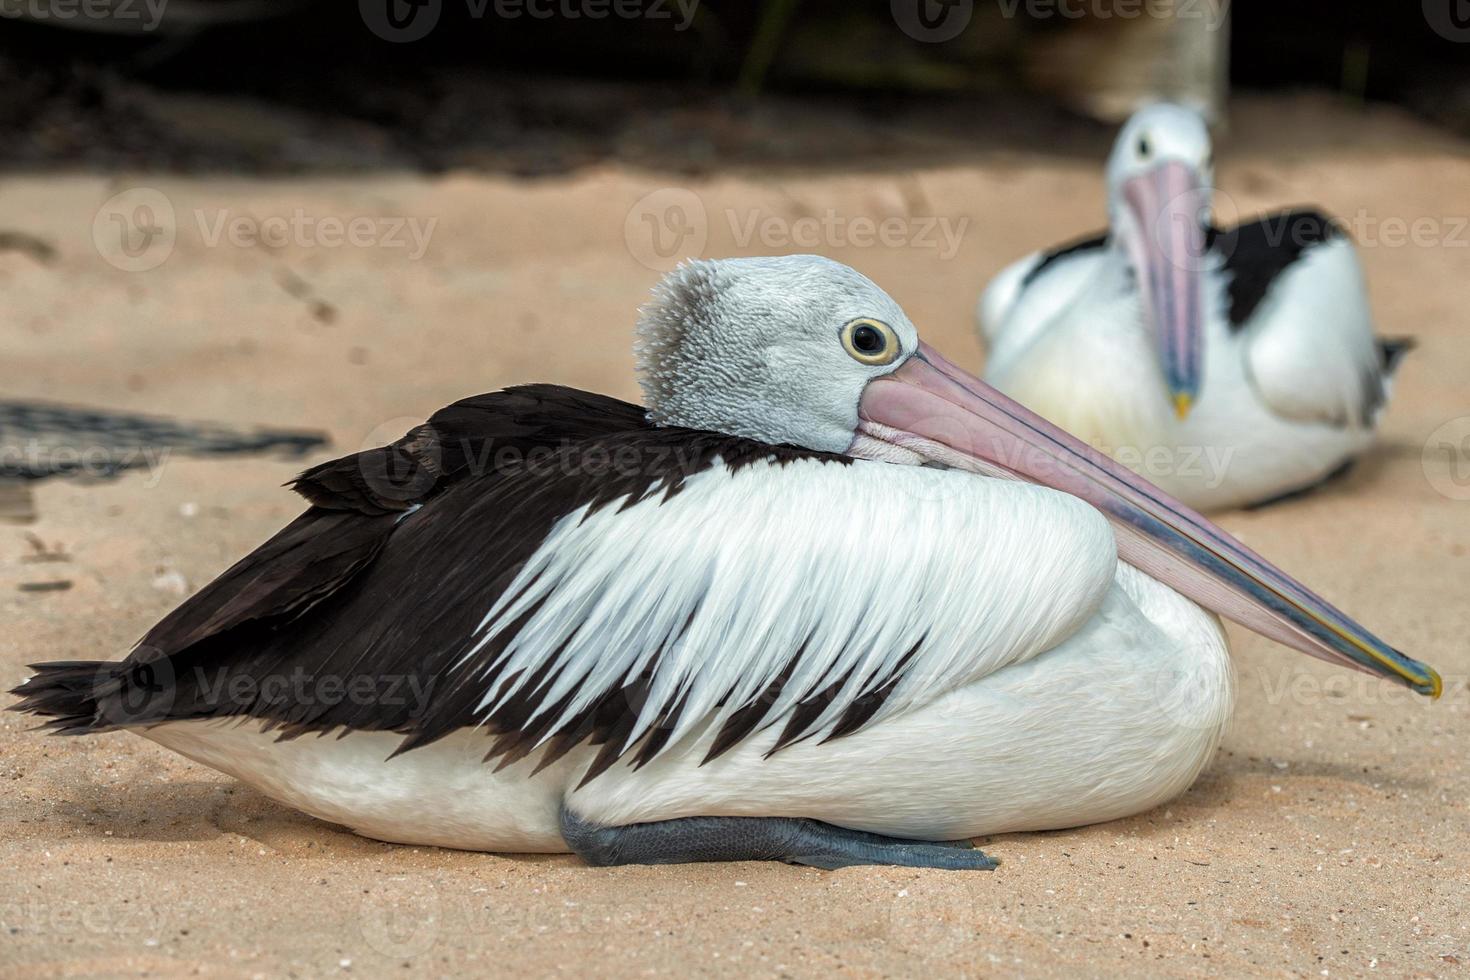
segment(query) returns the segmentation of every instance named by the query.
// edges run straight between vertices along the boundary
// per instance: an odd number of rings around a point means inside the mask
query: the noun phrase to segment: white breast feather
[[[982,301],[982,316],[988,319],[981,329],[987,348],[986,373],[1007,370],[1007,366],[1022,358],[1029,347],[1053,326],[1066,320],[1068,313],[1081,303],[1084,294],[1098,292],[1099,277],[1111,274],[1110,264],[1117,255],[1104,247],[1072,253],[1055,259],[1028,282],[1021,282],[1040,257],[1029,258],[1007,268],[987,290]],[[1009,290],[1012,296],[1001,311],[999,298],[992,298],[992,289],[1002,294]]]
[[[481,622],[477,642],[460,667],[508,679],[487,690],[478,708],[488,714],[517,694],[549,657],[554,657],[538,716],[572,694],[555,729],[603,694],[652,666],[651,691],[623,748],[634,745],[672,706],[685,702],[668,745],[709,721],[718,725],[777,681],[798,650],[802,652],[765,719],[774,722],[805,696],[843,682],[813,730],[828,729],[855,700],[892,679],[906,653],[918,646],[873,721],[922,703],[1053,647],[1077,629],[1101,602],[1117,567],[1111,530],[1099,513],[1075,498],[1034,486],[932,469],[859,461],[849,465],[809,460],[785,464],[758,463],[734,472],[719,464],[688,479],[677,494],[566,515]],[[494,660],[483,662],[485,646],[531,609],[528,620]]]
[[[1042,258],[1043,252],[1037,251],[1009,264],[992,278],[982,293],[976,312],[977,327],[982,340],[988,345],[994,342],[1007,320],[1023,288],[1024,279]]]

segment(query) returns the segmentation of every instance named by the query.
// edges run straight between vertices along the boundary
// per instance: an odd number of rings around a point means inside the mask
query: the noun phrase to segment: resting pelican
[[[1203,510],[1264,503],[1311,488],[1341,471],[1369,445],[1388,396],[1390,380],[1408,343],[1375,339],[1362,275],[1353,245],[1329,217],[1311,209],[1271,213],[1226,231],[1211,227],[1212,159],[1208,130],[1196,112],[1162,103],[1142,109],[1124,125],[1107,164],[1109,230],[1023,259],[1004,269],[985,290],[976,314],[988,351],[985,380],[1078,437],[1109,453],[1185,503]]]
[[[815,256],[689,262],[670,274],[641,313],[637,354],[648,407],[543,384],[460,400],[394,444],[309,468],[294,484],[312,507],[160,622],[124,662],[37,664],[18,704],[64,734],[127,729],[248,783],[274,799],[381,840],[513,852],[575,852],[593,864],[775,859],[827,868],[874,863],[951,869],[992,868],[989,856],[954,842],[1002,831],[1076,826],[1144,811],[1184,791],[1211,757],[1231,709],[1232,674],[1216,611],[1291,647],[1438,694],[1440,681],[1198,515],[956,367],[923,342],[897,303],[855,270]]]

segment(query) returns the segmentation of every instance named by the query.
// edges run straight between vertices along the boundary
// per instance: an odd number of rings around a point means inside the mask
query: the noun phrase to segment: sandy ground
[[[983,841],[1005,863],[993,875],[741,865],[589,870],[570,857],[514,857],[381,845],[291,811],[226,778],[124,733],[71,741],[34,735],[19,715],[0,717],[0,975],[608,974],[1103,974],[1125,968],[1147,974],[1454,975],[1470,965],[1469,605],[1470,475],[1467,310],[1470,306],[1470,163],[1466,147],[1387,110],[1361,114],[1318,99],[1241,105],[1219,167],[1226,213],[1313,200],[1356,222],[1382,331],[1417,336],[1377,454],[1334,490],[1265,512],[1228,515],[1226,525],[1400,646],[1438,666],[1450,686],[1438,703],[1322,665],[1235,629],[1240,707],[1218,757],[1192,789],[1165,808],[1104,826]],[[889,288],[933,342],[978,366],[969,317],[981,283],[1016,254],[1091,229],[1101,211],[1099,170],[1081,156],[983,153],[963,163],[846,173],[740,173],[699,180],[609,168],[540,183],[470,175],[267,180],[17,175],[0,182],[0,223],[53,243],[54,261],[0,252],[5,393],[239,423],[326,428],[338,453],[386,441],[450,399],[534,378],[635,396],[629,341],[634,310],[658,275],[647,214],[673,249],[710,255],[816,249],[853,264]],[[38,523],[0,529],[0,681],[8,689],[35,660],[117,657],[161,614],[291,517],[300,504],[280,486],[300,464],[268,459],[166,460],[110,483],[47,482],[37,490]],[[437,220],[422,256],[388,241],[330,246],[331,228],[315,223],[277,248],[213,233],[220,219],[293,218],[369,217]],[[172,213],[176,239],[121,252],[115,214],[140,222],[139,202]],[[811,249],[779,239],[800,218],[830,215]],[[888,241],[866,242],[864,219],[892,219]],[[69,580],[66,591],[21,591],[26,582]],[[66,553],[65,561],[35,562],[38,546]]]

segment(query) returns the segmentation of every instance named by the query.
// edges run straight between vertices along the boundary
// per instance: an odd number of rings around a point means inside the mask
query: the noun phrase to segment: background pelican
[[[1208,131],[1197,113],[1163,103],[1139,111],[1122,129],[1107,164],[1109,231],[1027,257],[1004,269],[985,290],[976,316],[989,351],[984,378],[1024,404],[1139,472],[1186,503],[1203,510],[1260,503],[1312,487],[1340,470],[1369,445],[1388,396],[1390,379],[1407,344],[1375,339],[1362,275],[1352,244],[1327,216],[1311,209],[1273,213],[1224,231],[1211,226],[1212,158]]]
[[[987,855],[943,843],[990,832],[1074,826],[1139,812],[1182,792],[1209,760],[1231,710],[1231,671],[1216,611],[1297,649],[1438,695],[1439,676],[1393,649],[1192,511],[960,370],[926,345],[896,302],[856,271],[822,258],[798,257],[687,263],[667,279],[641,317],[638,354],[649,409],[556,386],[529,386],[460,401],[392,445],[319,465],[296,481],[312,508],[158,624],[126,661],[43,664],[16,693],[58,733],[128,729],[250,783],[272,797],[383,840],[509,851],[574,851],[596,864],[774,858],[828,868],[870,862],[942,868],[991,868]]]

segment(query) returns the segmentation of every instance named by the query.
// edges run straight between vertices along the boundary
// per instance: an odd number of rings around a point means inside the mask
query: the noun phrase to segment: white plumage
[[[1292,422],[1324,425],[1344,431],[1344,438],[1361,437],[1360,449],[1369,441],[1385,404],[1386,377],[1372,323],[1364,278],[1353,244],[1343,236],[1314,246],[1283,272],[1258,309],[1242,338],[1248,380],[1273,414]]]
[[[295,483],[314,506],[158,624],[125,662],[47,663],[15,693],[54,730],[71,735],[125,728],[248,782],[273,798],[382,840],[500,851],[573,851],[594,863],[777,859],[829,868],[871,862],[957,870],[995,867],[989,856],[947,846],[948,838],[1083,824],[1138,813],[1184,790],[1208,762],[1230,715],[1231,670],[1217,612],[1285,644],[1437,695],[1442,681],[1211,524],[958,368],[925,343],[894,301],[854,270],[813,257],[692,263],[673,273],[644,312],[638,355],[649,408],[555,386],[529,386],[458,401],[390,446],[320,463]],[[415,700],[316,697],[327,690],[379,692],[388,680],[405,681]]]
[[[1374,335],[1363,276],[1352,243],[1316,212],[1287,212],[1263,217],[1234,231],[1210,231],[1199,254],[1160,254],[1158,223],[1181,216],[1135,217],[1123,188],[1167,164],[1183,162],[1209,184],[1208,139],[1197,116],[1173,106],[1141,111],[1121,132],[1109,166],[1110,234],[1061,253],[1034,253],[1003,269],[986,288],[977,307],[978,329],[988,349],[985,380],[1143,475],[1175,497],[1198,509],[1217,509],[1260,502],[1315,485],[1368,448],[1384,408],[1398,345],[1382,345]],[[1170,311],[1156,309],[1139,258],[1146,253],[1177,288],[1198,288],[1198,342],[1202,350],[1198,387],[1182,419],[1174,409],[1174,391],[1160,366],[1160,337],[1173,327]],[[1150,140],[1147,160],[1136,158],[1136,143]]]
[[[1211,756],[1230,713],[1231,673],[1223,635],[1214,617],[1118,560],[1112,534],[1100,514],[1073,497],[1035,486],[947,471],[858,461],[849,466],[802,462],[699,473],[676,497],[566,517],[523,574],[547,603],[517,636],[515,667],[534,668],[565,639],[557,690],[594,690],[640,665],[613,661],[608,651],[647,649],[693,611],[693,625],[660,674],[644,716],[672,697],[690,698],[679,731],[655,760],[638,770],[623,762],[582,788],[576,786],[594,749],[579,749],[535,775],[539,753],[496,772],[482,761],[491,738],[470,730],[389,760],[396,738],[382,732],[303,738],[277,744],[252,722],[177,721],[139,733],[249,782],[278,800],[384,840],[490,850],[563,850],[556,805],[564,798],[587,818],[614,825],[697,815],[798,815],[891,835],[942,838],[1075,825],[1127,815],[1162,802],[1186,788]],[[804,635],[812,637],[786,690],[793,694],[849,675],[819,730],[923,636],[933,641],[899,670],[900,683],[871,725],[830,743],[818,734],[769,756],[780,725],[760,731],[706,765],[700,765],[735,699],[714,703],[727,690],[760,691]],[[488,631],[514,612],[509,604],[489,617]],[[783,721],[789,705],[776,704],[771,716]]]
[[[653,667],[651,690],[627,743],[631,745],[678,703],[684,704],[671,744],[698,727],[717,726],[784,675],[783,687],[768,714],[782,719],[802,696],[839,684],[814,728],[820,736],[858,697],[897,680],[873,724],[1054,647],[1094,611],[1111,579],[1114,549],[1106,520],[1079,500],[1036,487],[973,478],[964,473],[859,461],[847,465],[813,461],[758,463],[732,473],[723,466],[693,476],[676,496],[565,516],[488,616],[482,643],[536,609],[505,648],[497,672],[518,680],[484,696],[486,708],[513,697],[555,657],[543,706],[579,691],[563,712],[574,717],[601,691]],[[1030,528],[1048,526],[1048,548],[1029,546]]]

